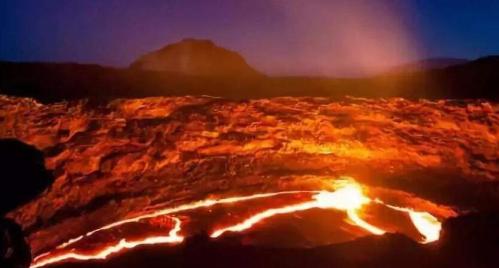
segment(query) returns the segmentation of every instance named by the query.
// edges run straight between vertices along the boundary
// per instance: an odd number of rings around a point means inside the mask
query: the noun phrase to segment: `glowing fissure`
[[[399,211],[408,213],[409,216],[412,222],[420,234],[424,236],[422,243],[428,243],[433,242],[438,240],[440,236],[441,227],[441,222],[435,217],[429,213],[425,212],[415,211],[409,208],[405,208],[387,204],[378,199],[374,200],[380,204],[382,204],[389,208]]]
[[[246,196],[231,197],[220,199],[207,199],[199,201],[192,203],[181,205],[177,207],[161,209],[147,214],[130,218],[123,220],[117,221],[94,230],[87,233],[78,237],[71,239],[57,247],[59,248],[63,248],[74,243],[79,241],[84,238],[94,234],[100,231],[106,230],[129,223],[136,222],[142,220],[170,214],[175,213],[198,209],[200,208],[209,207],[219,204],[223,204],[234,203],[257,199],[277,196],[279,195],[307,193],[316,193],[320,191],[280,191],[282,192],[267,193],[257,194]]]
[[[329,192],[323,191],[318,193],[313,196],[315,200],[295,205],[287,206],[280,208],[275,208],[264,211],[253,216],[238,224],[215,230],[210,236],[214,238],[218,237],[224,233],[229,231],[234,232],[240,232],[250,228],[255,224],[267,218],[281,214],[286,214],[315,208],[328,209],[336,209],[346,211],[348,216],[351,221],[360,227],[376,235],[380,235],[385,233],[385,231],[369,224],[361,219],[360,218],[357,211],[364,205],[370,202],[370,199],[364,196],[360,186],[352,183],[352,184],[343,185],[341,188],[334,192]]]
[[[386,231],[381,229],[366,222],[360,218],[356,210],[350,209],[348,211],[347,209],[347,214],[350,220],[352,220],[355,224],[364,229],[368,231],[373,234],[378,235],[382,235],[387,232]]]
[[[208,199],[199,201],[192,203],[181,205],[177,207],[161,209],[147,214],[122,220],[109,224],[67,241],[56,247],[56,249],[63,249],[77,242],[98,232],[114,228],[122,225],[156,217],[181,212],[222,204],[234,203],[263,198],[267,198],[276,196],[289,194],[316,193],[320,191],[282,191],[280,192],[256,194],[248,196],[243,196],[231,197],[220,199]],[[97,253],[91,254],[78,254],[71,252],[59,255],[51,256],[51,252],[46,252],[35,257],[30,268],[36,268],[72,259],[79,260],[83,260],[102,259],[114,253],[141,245],[150,244],[161,244],[161,240],[165,240],[169,241],[169,238],[153,236],[154,237],[147,237],[138,241],[128,242],[124,240],[120,240],[118,244],[104,248]],[[177,224],[168,237],[173,235],[178,238],[182,238],[182,240],[178,239],[171,242],[162,242],[165,243],[180,243],[184,239],[176,234],[180,231],[180,219],[174,218]]]
[[[240,232],[251,228],[255,224],[265,219],[281,214],[286,214],[315,208],[317,207],[316,202],[308,202],[279,208],[270,209],[255,215],[238,224],[227,227],[220,229],[215,230],[209,237],[216,238],[229,231],[232,232]]]
[[[138,240],[132,241],[128,241],[122,238],[117,244],[103,248],[97,252],[89,254],[85,254],[70,252],[46,258],[42,256],[35,258],[35,262],[29,268],[35,268],[44,266],[55,263],[72,259],[75,260],[83,260],[81,261],[100,259],[106,259],[109,255],[120,252],[125,249],[130,249],[141,245],[164,244],[174,244],[183,242],[184,237],[178,234],[181,230],[181,220],[175,217],[172,217],[175,223],[174,227],[167,236],[158,236],[148,237]],[[45,253],[44,256],[48,256]]]
[[[74,243],[97,232],[113,228],[124,224],[165,215],[223,204],[242,202],[255,199],[272,197],[280,195],[309,193],[313,195],[311,201],[275,208],[267,209],[252,216],[239,223],[214,230],[209,236],[216,238],[227,232],[240,232],[250,229],[256,224],[276,215],[287,214],[316,208],[321,209],[332,209],[344,211],[351,223],[375,235],[383,235],[386,231],[363,220],[360,215],[362,207],[374,201],[364,195],[360,185],[352,181],[341,180],[336,182],[336,188],[335,192],[323,191],[286,191],[225,198],[221,199],[209,199],[183,205],[177,207],[161,209],[147,214],[115,222],[63,243],[56,249],[64,249],[69,245]],[[93,253],[78,253],[71,250],[65,253],[53,253],[49,252],[42,254],[35,258],[30,268],[36,268],[69,260],[79,260],[83,261],[97,259],[104,259],[115,253],[141,245],[164,244],[172,244],[181,243],[185,238],[179,234],[181,230],[181,220],[176,217],[170,216],[175,224],[167,236],[152,236],[137,240],[129,241],[122,239],[113,245],[105,247]],[[411,220],[418,231],[426,238],[421,242],[426,243],[438,240],[441,224],[434,216],[427,212],[420,212],[410,209],[387,204],[376,198],[374,202],[395,210],[408,213]]]

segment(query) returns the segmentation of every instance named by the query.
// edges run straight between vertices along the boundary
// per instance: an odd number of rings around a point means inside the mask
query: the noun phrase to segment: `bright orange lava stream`
[[[218,237],[227,231],[236,232],[240,232],[250,228],[255,224],[267,218],[280,214],[284,214],[316,208],[345,210],[350,220],[359,226],[374,234],[379,235],[383,234],[386,232],[360,219],[357,212],[363,205],[369,203],[370,199],[364,196],[359,185],[351,183],[343,186],[335,192],[329,192],[323,191],[313,196],[314,200],[300,204],[270,209],[257,214],[247,219],[241,223],[214,231],[211,235],[212,239]]]
[[[412,210],[413,209],[399,207],[383,203],[383,202],[377,199],[376,198],[376,202],[384,205],[389,208],[400,211],[408,213],[411,220],[416,228],[424,237],[423,243],[428,243],[439,240],[440,235],[441,227],[441,222],[434,216],[427,212],[420,212]]]
[[[175,226],[169,233],[167,236],[159,236],[147,237],[143,239],[132,241],[126,241],[125,239],[121,239],[117,244],[104,248],[95,253],[89,254],[82,254],[71,252],[46,258],[42,258],[40,261],[36,261],[29,267],[34,268],[41,267],[46,265],[55,263],[70,259],[80,260],[103,259],[107,258],[111,254],[119,252],[125,249],[130,249],[140,245],[164,244],[168,244],[181,243],[183,240],[185,238],[178,234],[181,230],[181,220],[175,217],[171,217],[175,222]]]
[[[172,208],[163,209],[140,216],[123,220],[107,225],[64,243],[57,248],[63,248],[97,232],[113,228],[127,223],[136,222],[141,220],[205,207],[209,207],[219,204],[236,203],[254,199],[265,198],[286,194],[313,193],[313,200],[277,208],[272,208],[256,214],[237,224],[214,230],[210,236],[216,238],[227,232],[241,232],[251,228],[257,223],[274,216],[317,208],[322,209],[333,209],[345,211],[350,221],[354,224],[375,235],[383,235],[385,231],[362,220],[359,213],[363,206],[374,201],[363,194],[361,186],[352,180],[342,180],[337,183],[335,192],[323,191],[292,191],[258,194],[248,196],[234,197],[215,200],[209,199],[187,204]],[[133,241],[121,240],[115,244],[104,248],[92,254],[82,254],[71,251],[67,253],[57,254],[45,253],[35,258],[30,268],[36,268],[68,260],[81,260],[104,259],[112,254],[141,245],[154,244],[170,244],[181,243],[184,237],[179,234],[181,230],[181,220],[175,217],[171,217],[176,224],[167,236],[153,236]],[[411,209],[398,207],[386,204],[376,198],[375,202],[395,210],[408,213],[417,230],[425,237],[423,244],[438,240],[441,224],[438,219],[426,212],[418,212]]]

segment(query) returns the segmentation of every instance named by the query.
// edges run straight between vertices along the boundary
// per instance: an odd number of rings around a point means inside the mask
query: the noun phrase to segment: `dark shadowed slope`
[[[430,58],[404,64],[393,67],[389,69],[386,73],[391,73],[410,72],[430,70],[437,69],[441,69],[457,65],[465,64],[470,61],[468,59],[458,58],[445,58]]]
[[[120,69],[91,65],[52,63],[28,63],[0,62],[0,94],[32,97],[45,102],[89,98],[93,100],[105,100],[122,97],[209,95],[231,98],[254,98],[284,96],[325,96],[338,98],[347,95],[359,97],[395,97],[418,98],[477,98],[498,99],[497,88],[499,84],[499,56],[483,58],[461,65],[435,70],[398,74],[393,74],[361,79],[335,79],[304,77],[268,77],[262,76],[248,77],[226,76],[191,76],[168,72],[146,71],[131,69]]]

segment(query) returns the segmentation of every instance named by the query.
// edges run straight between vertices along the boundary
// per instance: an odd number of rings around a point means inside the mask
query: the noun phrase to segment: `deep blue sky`
[[[118,66],[126,66],[134,59],[140,55],[186,37],[212,38],[219,45],[238,51],[256,68],[272,74],[295,74],[348,75],[374,71],[387,66],[414,59],[440,56],[472,58],[499,53],[499,1],[493,0],[337,0],[175,0],[0,0],[0,59],[19,61],[70,61]]]

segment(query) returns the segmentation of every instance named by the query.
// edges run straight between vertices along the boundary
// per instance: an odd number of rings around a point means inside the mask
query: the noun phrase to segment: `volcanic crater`
[[[479,100],[459,101],[448,100],[432,101],[423,100],[346,98],[342,99],[289,97],[238,101],[211,97],[159,97],[139,99],[119,99],[106,103],[95,104],[82,101],[42,104],[32,99],[0,96],[0,137],[17,139],[35,146],[44,153],[46,167],[54,173],[55,183],[38,198],[8,214],[25,229],[35,259],[31,267],[44,267],[59,263],[111,258],[121,251],[148,244],[181,244],[186,238],[204,232],[214,240],[232,238],[245,245],[262,245],[274,247],[309,248],[348,241],[370,235],[401,233],[420,243],[430,243],[439,239],[441,223],[450,218],[472,211],[488,211],[499,203],[498,104]]]

